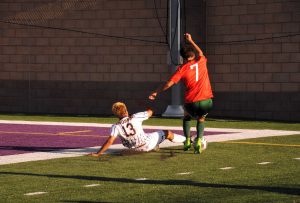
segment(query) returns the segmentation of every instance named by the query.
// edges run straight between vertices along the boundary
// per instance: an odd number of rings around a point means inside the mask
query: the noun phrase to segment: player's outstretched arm
[[[87,155],[89,156],[96,157],[100,157],[113,143],[116,137],[112,136],[110,136],[106,141],[104,144],[97,153],[93,153]]]
[[[153,114],[153,110],[152,109],[148,107],[146,111],[147,111],[149,119]]]
[[[155,91],[150,94],[149,97],[150,100],[155,100],[157,95],[162,92],[168,89],[175,84],[174,83],[174,82],[170,80],[167,82],[162,86],[161,86]]]
[[[204,55],[201,49],[193,40],[191,34],[187,33],[184,34],[184,35],[187,41],[192,45],[196,52],[197,51],[199,55],[200,56],[204,56]]]

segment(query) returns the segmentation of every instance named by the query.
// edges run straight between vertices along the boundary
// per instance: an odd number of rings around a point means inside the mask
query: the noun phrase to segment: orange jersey
[[[174,82],[174,83],[178,83],[182,79],[184,83],[186,88],[185,97],[185,103],[190,103],[208,99],[212,98],[213,96],[212,90],[208,74],[207,65],[206,67],[207,61],[207,60],[205,56],[201,56],[198,60],[194,60],[187,63],[179,67],[173,75],[170,80]]]

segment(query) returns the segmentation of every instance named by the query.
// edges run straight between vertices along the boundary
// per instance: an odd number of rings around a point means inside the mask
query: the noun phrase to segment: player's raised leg
[[[176,143],[182,143],[184,142],[186,138],[184,136],[176,134],[168,130],[160,130],[155,132],[147,134],[149,137],[149,139],[146,144],[140,147],[135,149],[137,151],[143,151],[148,152],[153,150],[156,149],[155,151],[157,151],[157,149],[160,143],[161,143],[166,139]]]
[[[175,143],[181,143],[185,142],[186,138],[187,137],[181,136],[183,135],[176,134],[171,131],[167,130],[164,130],[165,135],[166,139],[167,139]]]

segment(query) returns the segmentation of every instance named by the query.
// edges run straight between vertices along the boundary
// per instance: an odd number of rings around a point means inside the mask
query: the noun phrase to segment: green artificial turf
[[[0,194],[2,202],[116,202],[228,202],[300,202],[300,161],[294,158],[300,158],[300,148],[295,146],[274,146],[239,144],[226,142],[210,143],[208,148],[202,155],[195,155],[191,151],[185,152],[179,147],[163,149],[157,152],[138,154],[121,153],[108,155],[99,158],[87,157],[67,158],[7,165],[0,166]],[[300,145],[300,135],[262,138],[243,140],[248,142]],[[48,192],[46,194],[34,196],[27,196],[23,194],[38,191]],[[91,184],[100,184],[95,187],[82,187]],[[259,165],[260,162],[272,162],[266,165]],[[229,170],[220,170],[225,167],[234,167]],[[182,176],[177,173],[188,173]],[[144,180],[135,180],[140,178],[147,178]]]

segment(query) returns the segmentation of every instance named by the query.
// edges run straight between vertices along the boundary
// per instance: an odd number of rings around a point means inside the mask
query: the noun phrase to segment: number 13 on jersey
[[[122,125],[122,128],[127,137],[132,136],[136,134],[136,131],[131,123],[127,123],[126,126],[126,127]]]

